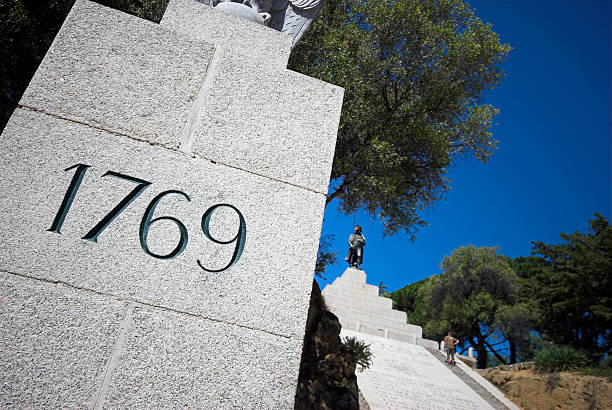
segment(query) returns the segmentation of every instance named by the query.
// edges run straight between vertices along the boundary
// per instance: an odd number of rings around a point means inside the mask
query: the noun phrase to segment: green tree
[[[507,304],[499,306],[496,312],[494,327],[500,330],[505,337],[508,344],[509,356],[509,363],[514,363],[531,359],[534,355],[532,340],[532,334],[541,316],[539,310],[535,304],[531,301],[522,300],[520,291],[519,293],[518,300],[515,304]]]
[[[500,355],[490,340],[495,337],[500,330],[499,326],[500,318],[506,306],[512,306],[517,299],[519,287],[516,275],[506,257],[497,253],[497,248],[493,247],[476,248],[470,245],[456,250],[441,262],[443,273],[412,285],[406,289],[404,299],[398,296],[398,304],[412,305],[413,310],[409,315],[409,322],[423,326],[424,337],[440,341],[449,330],[463,342],[467,342],[476,349],[479,368],[486,368],[490,351],[501,363],[507,363],[506,358]],[[402,292],[396,291],[397,296]]]
[[[407,322],[416,325],[423,326],[427,323],[429,308],[431,301],[431,294],[434,286],[437,281],[438,276],[432,276],[397,290],[390,294],[394,304],[394,309],[405,311],[407,314]]]
[[[454,160],[468,153],[485,162],[490,157],[497,144],[490,130],[497,109],[481,102],[482,93],[499,84],[504,74],[501,67],[511,47],[501,43],[489,24],[482,22],[467,5],[458,0],[327,0],[321,14],[292,53],[289,68],[346,88],[327,203],[337,198],[341,210],[350,213],[362,208],[381,220],[388,235],[403,228],[413,238],[418,227],[425,224],[420,215],[421,211],[443,196],[450,185],[445,173]]]
[[[337,252],[333,248],[333,242],[335,239],[335,235],[332,234],[328,235],[322,234],[320,238],[317,258],[315,268],[315,276],[325,280],[324,274],[328,266],[337,263]]]
[[[565,243],[557,245],[550,245],[539,242],[533,242],[533,253],[538,256],[531,259],[525,275],[531,293],[543,315],[540,328],[549,338],[559,344],[566,344],[587,352],[592,359],[598,359],[605,353],[612,354],[612,228],[608,220],[600,214],[595,214],[595,219],[590,221],[589,233],[560,234]]]

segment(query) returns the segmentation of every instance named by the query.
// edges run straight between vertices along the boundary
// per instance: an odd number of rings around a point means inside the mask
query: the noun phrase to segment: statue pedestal
[[[392,309],[392,299],[378,296],[378,287],[366,283],[366,272],[355,268],[347,268],[344,273],[331,284],[326,286],[322,291],[326,304],[337,317],[344,329],[360,332],[386,338],[437,349],[438,343],[422,338],[422,327],[406,323],[407,316],[405,312]]]
[[[160,25],[84,0],[77,0],[1,136],[0,163],[0,290],[3,302],[0,308],[0,362],[6,370],[0,392],[3,404],[24,407],[288,408],[293,406],[315,262],[342,101],[342,89],[285,69],[292,38],[273,30],[223,13],[192,0],[172,0]]]

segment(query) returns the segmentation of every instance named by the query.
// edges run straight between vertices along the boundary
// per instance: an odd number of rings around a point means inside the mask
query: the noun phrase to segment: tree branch
[[[356,179],[356,175],[354,178],[349,178],[348,174],[343,180],[341,184],[337,187],[335,191],[328,195],[326,199],[326,206],[341,193],[346,186],[351,183]]]
[[[505,365],[507,365],[508,364],[506,360],[496,352],[490,344],[485,340],[484,343],[499,360]]]

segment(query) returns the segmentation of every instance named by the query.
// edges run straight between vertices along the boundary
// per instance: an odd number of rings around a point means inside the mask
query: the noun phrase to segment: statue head
[[[362,229],[360,225],[355,225],[354,230],[355,232],[360,234],[362,231]]]

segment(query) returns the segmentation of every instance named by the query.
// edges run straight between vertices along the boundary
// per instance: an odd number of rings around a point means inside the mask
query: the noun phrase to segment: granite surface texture
[[[87,1],[77,1],[21,99],[20,104],[104,129],[176,148],[180,145],[183,130],[188,123],[213,54],[214,47],[211,43],[197,42],[163,29],[157,24]]]
[[[0,215],[0,269],[9,270],[158,306],[299,339],[303,338],[319,232],[325,197],[313,192],[176,152],[42,114],[22,109],[15,113],[4,131],[0,153],[0,202],[4,208]],[[188,195],[191,201],[178,194],[167,195],[158,204],[153,216],[171,216],[182,222],[187,229],[188,241],[185,250],[173,259],[159,259],[145,253],[139,239],[140,227],[145,210],[155,196],[166,190],[178,190]],[[241,257],[235,265],[222,272],[206,272],[196,262],[209,269],[220,269],[229,263],[236,244],[218,245],[204,236],[201,225],[204,212],[212,206],[223,202],[234,206],[243,214],[246,225],[246,240]],[[104,175],[108,170],[152,182],[100,235],[96,242],[81,239],[138,184]],[[152,252],[163,255],[170,253],[179,242],[179,227],[172,221],[160,221],[151,225],[146,243]],[[79,163],[92,166],[86,172],[59,234],[48,231],[58,211],[75,171],[65,169]],[[239,226],[237,214],[228,207],[214,213],[210,227],[211,237],[227,242],[235,236]]]
[[[502,392],[489,382],[475,372],[456,355],[456,365],[448,367],[452,372],[490,404],[495,410],[519,410],[519,408],[507,399]],[[427,349],[430,353],[446,366],[446,354],[440,350],[432,349]]]
[[[262,332],[170,312],[134,307],[128,329],[117,363],[117,369],[109,380],[109,385],[105,399],[105,408],[150,408],[153,403],[155,408],[253,408],[261,409],[292,408],[294,399],[297,377],[279,375],[291,375],[300,362],[301,342],[295,339],[281,338]],[[275,353],[269,356],[266,351]]]
[[[228,15],[196,0],[170,0],[160,23],[162,27],[186,35],[193,39],[212,43],[223,50],[223,54],[241,54],[246,62],[256,62],[259,67],[264,65],[281,69],[286,68],[291,49],[292,41],[291,37],[273,29],[246,20],[235,16]]]
[[[289,70],[262,69],[256,70],[237,55],[222,55],[215,71],[222,74],[211,79],[210,88],[194,127],[192,149],[193,153],[242,169],[307,188],[326,195],[329,182],[343,93],[341,89]]]
[[[119,332],[120,323],[126,314],[126,303],[89,292],[78,291],[60,284],[52,284],[0,272],[0,369],[0,408],[86,408],[95,401],[99,385],[102,381],[107,363]]]
[[[159,25],[86,1],[77,1],[20,102],[24,106],[175,149],[325,194],[328,186],[343,95],[343,89],[285,69],[292,38],[279,32],[221,12],[194,0],[175,0],[169,5],[167,14]]]
[[[291,37],[277,31],[221,12],[192,0],[171,0],[160,24],[164,27],[202,41],[212,41],[216,44],[215,57],[200,98],[200,108],[188,135],[184,139],[184,149],[206,158],[313,190],[326,195],[330,175],[343,95],[341,88],[286,69],[291,43]],[[254,42],[255,35],[260,37]]]
[[[0,138],[0,271],[2,275],[1,363],[6,370],[0,388],[0,407],[35,408],[63,407],[116,408],[289,408],[293,404],[318,244],[342,100],[342,89],[285,69],[292,39],[282,33],[222,14],[194,0],[172,0],[162,24],[151,23],[86,0],[77,0]]]

